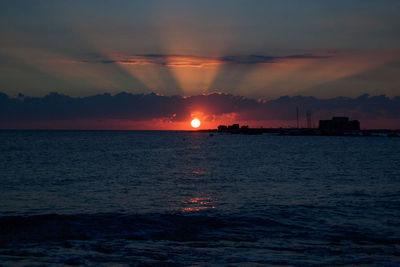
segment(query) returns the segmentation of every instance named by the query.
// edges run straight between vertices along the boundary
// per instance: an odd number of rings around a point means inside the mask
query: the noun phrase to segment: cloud
[[[400,60],[397,60],[383,64],[349,75],[330,81],[299,91],[298,93],[301,94],[317,96],[321,95],[328,96],[341,95],[345,94],[348,96],[356,96],[362,93],[374,92],[376,94],[381,94],[385,93],[391,95],[399,95],[400,91]]]
[[[376,96],[363,95],[356,98],[350,98],[340,97],[328,99],[321,99],[312,97],[296,96],[284,96],[270,101],[250,99],[240,96],[236,96],[228,94],[216,93],[186,97],[178,96],[163,96],[155,94],[132,94],[123,92],[116,95],[106,94],[77,98],[67,96],[56,93],[52,93],[43,97],[28,97],[20,94],[16,97],[10,97],[4,93],[0,93],[0,121],[2,129],[14,123],[33,122],[50,122],[66,120],[124,120],[132,122],[140,122],[154,120],[161,120],[173,123],[187,122],[196,113],[201,114],[205,120],[216,120],[215,123],[224,123],[217,120],[218,117],[235,115],[232,118],[242,122],[251,121],[293,121],[296,117],[297,106],[304,118],[306,111],[311,111],[314,120],[329,118],[334,115],[349,116],[353,119],[366,120],[393,120],[400,121],[400,97],[390,98],[384,95]]]
[[[198,68],[217,65],[238,64],[245,64],[247,65],[275,63],[284,60],[309,59],[320,59],[332,57],[332,55],[328,56],[321,56],[310,54],[305,54],[282,56],[249,55],[221,56],[223,57],[206,57],[187,55],[175,55],[153,54],[146,54],[144,55],[114,55],[108,58],[72,60],[67,59],[59,60],[59,62],[68,63],[93,64],[110,64],[133,65],[152,65],[174,67],[193,67]]]

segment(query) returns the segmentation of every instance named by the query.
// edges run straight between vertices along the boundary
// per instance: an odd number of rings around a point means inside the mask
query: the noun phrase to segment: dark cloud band
[[[285,60],[306,59],[320,59],[329,58],[333,56],[321,56],[310,54],[304,54],[284,56],[247,55],[226,56],[220,57],[205,57],[186,55],[174,55],[152,54],[146,54],[144,55],[114,55],[109,58],[105,59],[101,58],[95,59],[67,60],[62,60],[62,62],[71,63],[96,64],[118,64],[141,65],[153,65],[175,67],[200,67],[216,65],[237,64],[245,64],[249,65],[256,64],[263,64],[274,63]]]
[[[314,119],[325,118],[336,114],[345,114],[357,119],[373,120],[386,119],[400,119],[400,97],[390,98],[384,95],[378,96],[363,95],[356,98],[350,98],[340,97],[328,99],[320,99],[312,97],[296,96],[291,97],[287,96],[270,101],[250,99],[244,97],[217,93],[187,97],[177,96],[163,96],[155,94],[132,94],[123,92],[116,95],[105,94],[78,98],[71,97],[56,93],[52,93],[43,97],[26,97],[22,95],[15,97],[10,97],[4,93],[0,93],[0,122],[37,121],[45,121],[91,119],[124,119],[134,121],[143,121],[155,119],[166,119],[178,122],[188,120],[193,112],[200,111],[209,117],[233,113],[242,121],[250,120],[254,121],[273,120],[294,120],[297,106],[304,111],[312,111]]]

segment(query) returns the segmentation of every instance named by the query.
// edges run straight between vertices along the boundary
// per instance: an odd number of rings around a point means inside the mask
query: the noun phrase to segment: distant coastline
[[[128,129],[27,129],[11,129],[0,129],[0,133],[3,132],[15,131],[26,132],[30,131],[39,132],[179,132],[198,133],[221,134],[234,134],[255,135],[268,134],[286,136],[334,136],[369,137],[400,137],[400,130],[380,129],[365,129],[350,133],[336,134],[324,134],[319,131],[318,128],[251,128],[247,131],[240,130],[235,132],[225,131],[227,132],[222,132],[217,129],[184,130],[144,130],[140,129],[136,130]]]
[[[357,120],[351,120],[347,117],[334,117],[330,120],[319,120],[319,128],[298,128],[300,127],[292,128],[250,128],[246,125],[240,127],[240,124],[224,125],[220,125],[217,129],[203,130],[196,131],[198,132],[219,133],[239,134],[254,135],[264,134],[264,133],[288,136],[341,136],[364,137],[400,137],[400,130],[378,129],[360,129],[360,122]]]
[[[241,131],[241,130],[234,132],[228,131],[222,132],[217,129],[190,130],[189,132],[213,133],[228,134],[245,134],[249,135],[268,134],[272,134],[288,136],[341,136],[364,137],[400,137],[400,130],[380,129],[364,129],[349,133],[346,132],[342,134],[328,134],[322,133],[316,128],[249,128],[250,131]]]

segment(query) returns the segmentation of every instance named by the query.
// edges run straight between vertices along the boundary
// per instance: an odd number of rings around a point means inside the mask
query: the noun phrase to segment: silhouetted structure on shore
[[[286,136],[330,136],[375,137],[395,137],[400,138],[400,134],[399,130],[380,129],[360,130],[360,122],[357,120],[350,121],[348,117],[333,117],[332,120],[319,120],[319,128],[262,128],[249,128],[249,126],[240,126],[239,124],[225,125],[219,125],[217,129],[202,130],[198,130],[194,132],[221,133],[240,134],[257,135],[265,133],[268,134],[274,134]]]
[[[223,132],[227,131],[228,127],[225,125],[219,125],[218,128],[218,132]]]
[[[263,133],[261,129],[255,128],[249,128],[248,125],[239,127],[241,126],[238,124],[232,124],[232,125],[225,126],[227,125],[219,125],[218,128],[218,132],[223,132],[235,134],[242,134],[240,133],[247,134],[261,134]]]
[[[319,123],[319,130],[320,130],[325,133],[332,134],[342,134],[346,131],[359,131],[360,129],[360,123],[358,120],[354,120],[350,121],[348,117],[333,117],[332,120],[320,120]]]

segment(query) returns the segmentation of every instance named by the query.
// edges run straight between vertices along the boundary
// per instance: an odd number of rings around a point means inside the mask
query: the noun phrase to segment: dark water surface
[[[203,133],[168,132],[70,131],[0,131],[0,264],[27,266],[43,265],[82,264],[95,266],[122,265],[222,265],[359,265],[398,266],[400,262],[400,138],[313,137],[260,135],[256,136],[217,134],[212,137]]]

